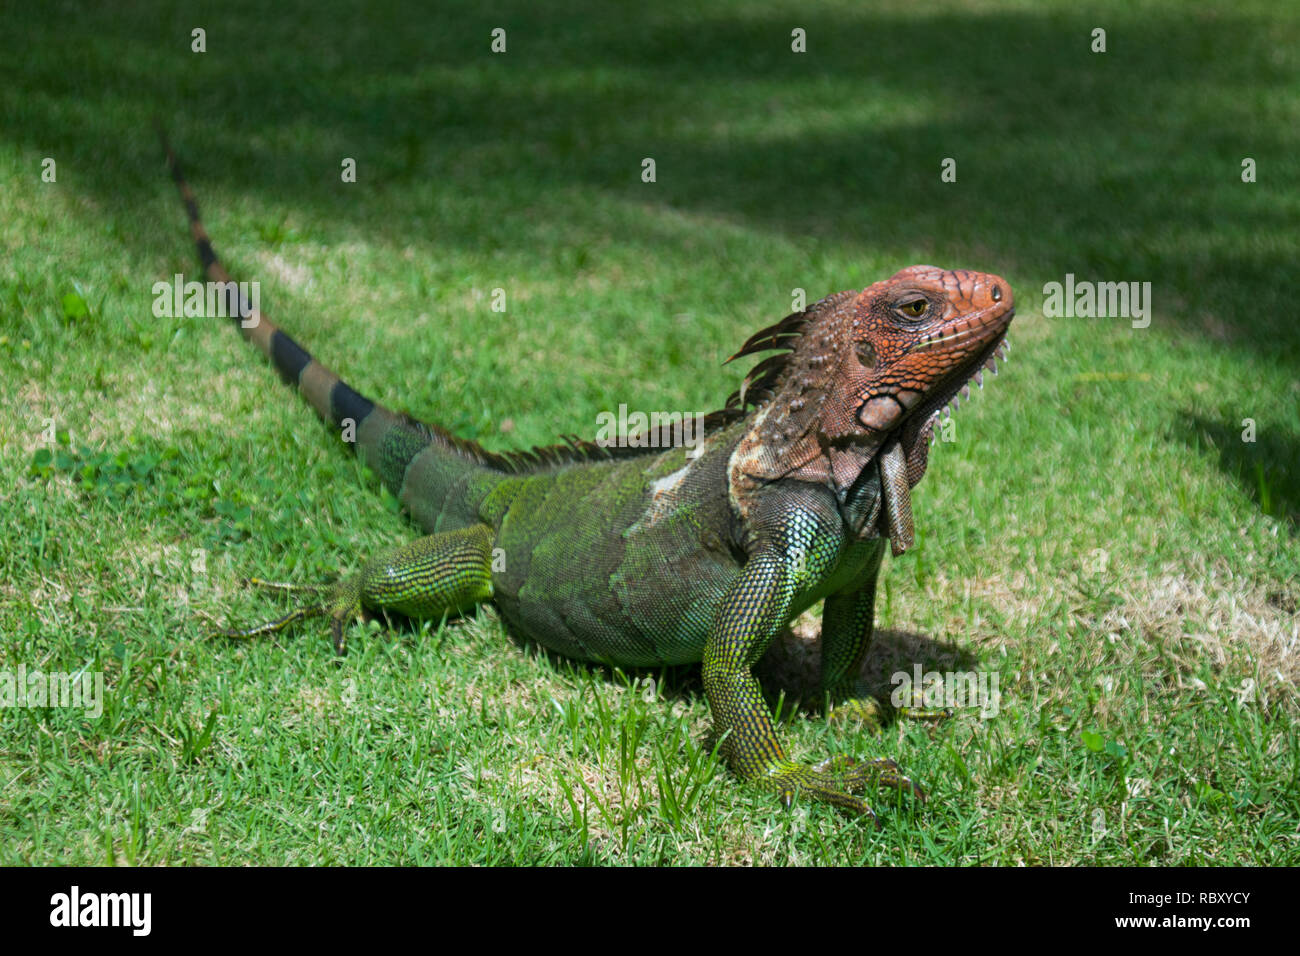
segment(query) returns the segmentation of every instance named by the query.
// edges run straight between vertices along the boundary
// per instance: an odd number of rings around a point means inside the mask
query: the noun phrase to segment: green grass
[[[406,12],[399,4],[222,4],[219,13],[77,3],[0,10],[0,33],[25,45],[0,61],[0,485],[0,670],[102,671],[107,699],[99,721],[64,708],[0,708],[0,863],[948,863],[1235,864],[1300,862],[1297,603],[1300,598],[1300,328],[1295,321],[1300,234],[1300,15],[1276,4],[977,2],[805,5],[762,1],[614,8],[599,3],[466,5],[457,13]],[[205,640],[212,623],[266,619],[289,606],[285,597],[240,586],[246,576],[319,584],[417,533],[265,364],[216,320],[153,318],[151,285],[198,266],[149,124],[156,114],[170,127],[218,249],[238,279],[259,280],[265,310],[365,393],[501,449],[590,432],[605,409],[712,409],[738,382],[719,362],[755,329],[787,313],[795,287],[812,297],[870,283],[916,261],[999,272],[1017,289],[1011,364],[955,418],[956,441],[938,445],[916,500],[919,547],[885,567],[872,676],[881,689],[913,663],[996,672],[1003,698],[996,718],[889,724],[884,733],[798,716],[782,732],[797,757],[893,754],[932,794],[926,807],[880,798],[882,832],[821,806],[785,809],[730,777],[707,752],[708,709],[691,674],[624,676],[561,662],[511,642],[492,611],[450,626],[371,628],[339,662],[318,628],[255,644]],[[1154,320],[1044,318],[1042,287],[1064,277],[1153,283]],[[488,54],[494,26],[508,29],[508,54]],[[809,54],[789,52],[793,27],[807,29]],[[207,54],[188,52],[193,27],[207,29]],[[357,159],[358,183],[340,183],[342,157]],[[1108,30],[1108,53],[1088,51],[1096,26]],[[958,182],[940,182],[942,158],[957,159]],[[642,158],[656,158],[657,183],[640,182]],[[1258,182],[1241,182],[1241,158],[1257,160]],[[508,313],[490,310],[492,289],[506,289]],[[57,161],[57,182],[40,181],[43,158]]]

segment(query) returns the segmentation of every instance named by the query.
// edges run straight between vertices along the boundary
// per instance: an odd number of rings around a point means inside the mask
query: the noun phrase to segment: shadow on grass
[[[760,3],[713,7],[713,12],[572,2],[545,13],[519,2],[436,11],[388,1],[365,5],[231,3],[213,20],[140,2],[92,7],[73,17],[51,4],[0,14],[0,31],[27,39],[21,71],[0,89],[0,135],[34,157],[58,157],[61,183],[95,200],[77,209],[89,228],[119,230],[124,252],[169,262],[192,260],[176,208],[148,125],[155,114],[167,122],[201,197],[215,182],[274,206],[314,208],[346,235],[364,204],[392,204],[388,238],[436,259],[439,246],[525,249],[541,240],[529,206],[557,189],[594,190],[643,207],[672,207],[807,241],[814,266],[821,241],[879,252],[903,265],[921,256],[943,264],[1041,276],[1152,281],[1180,335],[1225,328],[1236,345],[1262,352],[1300,354],[1300,326],[1289,319],[1294,292],[1279,277],[1294,274],[1295,187],[1280,176],[1300,147],[1300,134],[1272,98],[1296,83],[1277,50],[1297,37],[1297,21],[1239,11],[1130,11],[1116,6],[1108,15],[1110,53],[1089,51],[1095,12],[873,12],[853,6],[813,13]],[[432,235],[420,234],[409,213],[433,193],[465,206],[465,222],[432,222]],[[123,224],[145,202],[158,208],[159,230],[145,235]],[[343,156],[358,158],[357,186],[340,187]],[[490,30],[508,28],[508,53],[488,52]],[[790,53],[793,25],[807,30],[809,53]],[[1259,184],[1240,182],[1242,157],[1258,161]],[[659,164],[654,187],[639,182],[641,159]],[[207,53],[190,52],[190,30],[207,29]],[[940,183],[940,162],[956,159],[958,182]],[[654,247],[653,215],[644,235],[618,239]],[[841,286],[879,277],[842,276]]]
[[[917,632],[901,630],[877,630],[857,676],[859,692],[881,704],[883,723],[891,723],[895,718],[891,697],[899,686],[899,674],[911,679],[918,664],[924,672],[971,670],[977,666],[978,658],[972,651],[957,644],[938,640]],[[798,713],[816,714],[824,710],[825,702],[819,695],[821,645],[815,629],[796,626],[776,638],[754,669],[770,702],[774,705],[782,693]]]
[[[881,704],[881,725],[892,723],[896,717],[889,699],[897,685],[896,674],[905,673],[910,677],[917,663],[927,672],[933,670],[950,671],[975,669],[978,659],[974,653],[955,644],[938,641],[916,632],[878,629],[859,674],[859,686],[864,694]],[[769,707],[788,716],[822,714],[825,701],[819,697],[820,643],[812,637],[794,637],[788,628],[771,644],[754,669]],[[620,668],[621,676],[608,666],[573,660],[541,646],[505,625],[507,633],[516,651],[544,656],[556,670],[594,675],[607,682],[652,679],[663,699],[692,701],[704,698],[700,664]]]
[[[1194,450],[1207,450],[1217,455],[1219,468],[1237,483],[1263,513],[1282,520],[1293,536],[1300,534],[1300,434],[1283,426],[1257,423],[1253,441],[1243,440],[1244,427],[1240,423],[1215,421],[1193,413],[1183,412],[1176,434]]]
[[[876,629],[857,677],[860,692],[882,704],[882,723],[891,723],[895,717],[890,700],[901,673],[911,677],[917,664],[924,671],[970,671],[978,666],[978,656],[970,649],[951,642],[940,641],[915,631]],[[753,670],[760,681],[767,701],[774,710],[780,705],[786,714],[815,715],[823,711],[825,702],[820,696],[821,645],[818,625],[804,627],[802,618],[798,625],[782,629]],[[650,678],[666,700],[695,700],[704,696],[700,664],[613,668],[605,664],[578,660],[550,650],[516,629],[494,609],[489,614],[504,630],[509,644],[501,646],[502,653],[520,653],[545,658],[557,671],[591,675],[612,684]],[[387,631],[407,642],[418,642],[426,622],[395,612],[362,610],[364,621],[379,620]],[[447,619],[447,640],[464,639],[455,633],[468,621],[477,617],[483,607],[475,607]],[[260,620],[233,625],[239,627],[263,624]],[[312,625],[293,624],[294,629]],[[231,625],[216,624],[216,630]]]

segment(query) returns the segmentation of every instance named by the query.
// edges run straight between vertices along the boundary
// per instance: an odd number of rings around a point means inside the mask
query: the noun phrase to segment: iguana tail
[[[496,456],[441,429],[390,410],[357,392],[245,299],[218,258],[202,222],[197,203],[164,132],[158,128],[170,171],[180,193],[206,280],[223,284],[219,290],[227,311],[243,335],[263,353],[287,382],[296,386],[323,420],[339,428],[343,437],[356,448],[368,465],[376,470],[386,487],[410,509],[415,519],[430,532],[473,524],[473,502],[465,500],[469,477],[487,478],[498,470]]]

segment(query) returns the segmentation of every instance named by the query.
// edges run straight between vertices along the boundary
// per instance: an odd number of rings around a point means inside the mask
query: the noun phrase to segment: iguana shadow
[[[913,631],[903,630],[877,630],[858,674],[859,693],[880,703],[885,724],[893,721],[895,715],[890,699],[902,676],[913,677],[917,666],[924,672],[973,669],[979,659],[972,650]],[[770,708],[786,715],[815,715],[825,710],[819,687],[821,648],[818,623],[801,620],[782,630],[754,668]],[[596,675],[610,682],[626,682],[633,679],[653,679],[659,692],[667,701],[696,700],[704,695],[700,664],[636,668],[615,668],[601,664],[574,660],[545,648],[502,623],[511,643],[519,650],[547,659],[557,671]]]
[[[1257,429],[1251,419],[1216,420],[1184,409],[1173,425],[1173,433],[1191,448],[1217,456],[1218,467],[1248,495],[1262,513],[1275,517],[1293,536],[1300,532],[1300,434],[1284,422],[1262,422]]]

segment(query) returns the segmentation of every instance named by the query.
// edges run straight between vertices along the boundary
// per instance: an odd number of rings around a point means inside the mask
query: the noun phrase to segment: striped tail
[[[206,280],[222,284],[218,292],[240,332],[267,357],[287,383],[295,384],[322,419],[339,428],[344,437],[355,436],[355,445],[368,465],[377,471],[386,487],[411,511],[416,520],[430,532],[460,526],[473,519],[459,501],[444,500],[455,491],[464,489],[467,475],[496,469],[497,457],[441,429],[390,410],[358,393],[246,300],[217,257],[200,217],[198,205],[162,128],[158,129],[172,177],[180,192]]]

